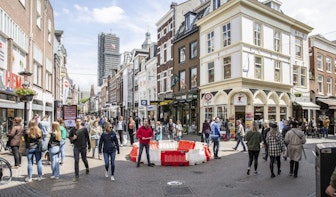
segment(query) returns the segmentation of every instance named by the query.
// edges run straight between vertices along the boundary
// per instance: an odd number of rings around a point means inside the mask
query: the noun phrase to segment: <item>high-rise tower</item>
[[[105,78],[110,74],[112,74],[112,72],[117,70],[118,66],[121,62],[120,45],[120,38],[115,35],[110,33],[106,34],[104,33],[98,34],[98,79],[97,77],[98,86],[101,86],[103,83],[103,78]]]

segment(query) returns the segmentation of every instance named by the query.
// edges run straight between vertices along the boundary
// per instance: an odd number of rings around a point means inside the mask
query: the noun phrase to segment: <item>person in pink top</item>
[[[148,119],[144,119],[143,122],[143,126],[142,126],[137,130],[136,135],[136,136],[139,140],[139,151],[137,165],[136,167],[140,167],[140,161],[144,146],[146,150],[147,162],[148,160],[148,166],[153,167],[154,165],[150,163],[149,148],[150,139],[154,138],[153,137],[153,133],[152,129],[148,123]]]

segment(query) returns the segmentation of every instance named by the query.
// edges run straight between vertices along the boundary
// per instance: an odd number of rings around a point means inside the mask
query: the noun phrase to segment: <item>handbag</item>
[[[40,140],[38,146],[40,152],[44,152],[48,150],[48,144],[42,140]]]

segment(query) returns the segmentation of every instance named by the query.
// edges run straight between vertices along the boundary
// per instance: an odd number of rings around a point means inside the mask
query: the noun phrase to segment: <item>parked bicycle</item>
[[[10,182],[12,178],[12,169],[10,163],[5,159],[1,157],[0,158],[0,185],[6,184]]]

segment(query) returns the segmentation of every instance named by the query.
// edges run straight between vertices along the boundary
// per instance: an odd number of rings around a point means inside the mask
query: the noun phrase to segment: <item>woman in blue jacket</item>
[[[101,154],[103,153],[105,164],[105,168],[106,170],[105,175],[106,179],[108,176],[109,162],[111,162],[111,181],[113,181],[115,180],[114,175],[115,165],[115,161],[116,151],[119,155],[120,153],[118,140],[116,134],[113,130],[113,125],[110,123],[106,123],[106,130],[101,136],[99,143],[99,154]]]

